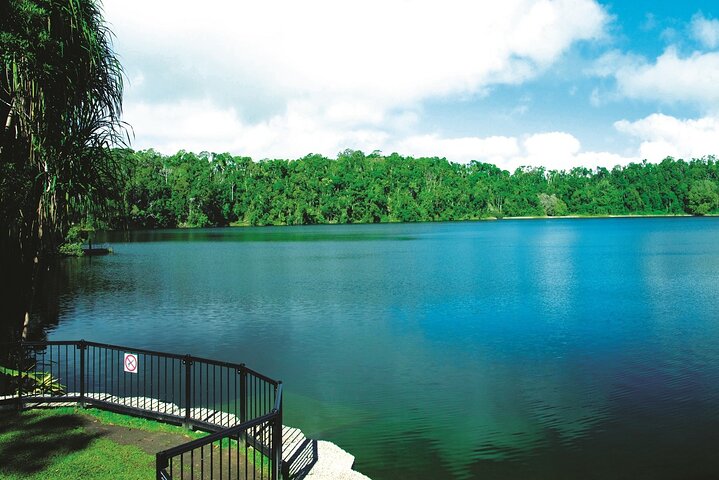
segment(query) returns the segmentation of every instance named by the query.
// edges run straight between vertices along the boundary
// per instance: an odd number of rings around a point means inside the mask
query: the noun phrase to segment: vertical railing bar
[[[249,471],[249,462],[248,449],[247,436],[248,432],[246,431],[242,433],[244,433],[244,444],[245,466],[245,478],[247,479]],[[253,473],[254,471],[254,467],[253,469]]]
[[[176,405],[179,407],[180,405],[176,403],[175,393],[175,367],[176,359],[173,358],[171,361],[172,376],[171,377],[171,389],[172,387],[171,401],[172,405]]]
[[[146,369],[147,359],[147,354],[143,354],[142,371],[143,380],[142,381],[142,391],[138,393],[138,396],[141,396],[143,400],[143,409],[147,410],[146,406],[147,392],[147,380],[146,375],[147,367]],[[139,366],[138,364],[138,368],[140,368]],[[138,359],[139,361],[139,354]]]
[[[244,362],[240,367],[240,422],[243,423],[247,420],[247,374]]]
[[[90,387],[97,396],[98,384],[98,380],[100,376],[101,368],[101,357],[100,353],[101,347],[93,347],[92,353],[93,357],[92,368],[92,374],[91,378]]]
[[[167,372],[168,374],[167,361],[168,359],[165,355],[164,360],[164,379],[163,384],[164,398],[164,402],[163,413],[167,414],[167,406],[168,402],[167,401],[168,397],[167,392]],[[159,372],[158,374],[158,383],[159,381]]]
[[[122,362],[122,358],[120,349],[116,349],[115,352],[116,357],[117,371],[117,391],[118,397],[122,397],[122,404],[125,405],[127,396],[126,387],[125,375],[124,368]]]
[[[72,392],[78,394],[78,387],[79,365],[79,360],[77,354],[77,345],[73,344],[68,346],[68,350],[73,353],[72,354],[73,359],[72,364]],[[69,383],[69,377],[68,380]]]
[[[110,352],[108,348],[104,348],[104,375],[103,379],[104,383],[103,389],[105,394],[109,396],[111,395],[111,378],[110,381],[110,386],[108,386],[108,369],[110,368],[108,363],[108,355]],[[110,375],[112,375],[112,371],[110,369]]]
[[[209,444],[210,452],[210,479],[214,479],[214,448],[212,448],[212,443]]]
[[[126,403],[129,402],[131,407],[132,405],[133,389],[133,379],[136,375],[129,374],[125,372],[123,367],[124,376],[127,380],[127,382]],[[125,356],[121,357],[124,362],[124,357]]]
[[[149,380],[149,392],[150,406],[150,410],[154,411],[153,405],[153,401],[155,397],[153,395],[153,382],[154,360],[154,355],[150,355],[150,363],[149,376],[148,374]],[[147,393],[147,384],[145,387]],[[148,396],[146,392],[146,397]]]
[[[263,479],[265,478],[264,469],[264,465],[263,456],[261,452],[260,453],[260,478]],[[255,459],[257,454],[257,449],[255,449]],[[261,388],[260,391],[261,393]]]
[[[54,373],[53,368],[53,346],[49,344],[46,348],[46,351],[49,350],[49,358],[50,356],[49,365],[49,373],[52,379]],[[43,396],[47,393],[45,387],[44,387],[40,389],[41,396]],[[46,367],[46,362],[44,357],[43,360],[43,372]],[[36,373],[38,373],[37,370],[37,364],[36,367]]]
[[[185,417],[186,427],[189,428],[190,416],[190,409],[191,401],[190,397],[191,393],[191,372],[192,360],[189,354],[185,358]]]
[[[85,396],[85,344],[84,340],[79,341],[80,357],[80,403],[84,408]]]
[[[65,360],[64,364],[65,368],[65,374],[62,379],[67,385],[67,388],[69,388],[68,373],[69,369],[68,364],[69,366],[68,357],[68,345],[64,345]],[[66,395],[70,392],[66,391],[65,394]]]
[[[113,359],[112,366],[113,373],[112,377],[113,381],[113,386],[115,387],[113,390],[113,394],[116,398],[120,398],[120,388],[119,384],[120,378],[120,374],[118,370],[118,366],[120,365],[119,360],[119,353],[115,350],[111,350],[111,356]],[[117,361],[113,360],[117,357]]]
[[[218,367],[214,365],[211,366],[212,372],[212,383],[208,385],[208,403],[209,401],[209,395],[211,391],[212,396],[212,400],[211,400],[213,408],[212,407],[213,412],[216,412],[217,404],[217,383],[218,383],[216,378],[217,376],[216,372]],[[214,420],[214,415],[213,418]]]
[[[219,367],[219,392],[220,400],[219,405],[215,402],[215,410],[219,409],[218,414],[219,412],[219,422],[222,426],[222,419],[223,397],[223,392],[222,371],[223,367]],[[213,390],[217,392],[217,385],[213,385]]]

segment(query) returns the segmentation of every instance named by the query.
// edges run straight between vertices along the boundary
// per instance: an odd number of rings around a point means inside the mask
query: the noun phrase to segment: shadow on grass
[[[50,414],[41,410],[33,410],[20,413],[16,412],[0,412],[0,456],[3,460],[0,470],[6,473],[24,476],[40,472],[49,467],[55,457],[67,455],[87,448],[92,441],[102,436],[102,433],[87,433],[82,428],[84,423],[82,418],[76,415],[68,414]]]

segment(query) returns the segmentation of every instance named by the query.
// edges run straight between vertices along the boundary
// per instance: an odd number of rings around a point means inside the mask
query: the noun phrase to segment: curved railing
[[[9,375],[12,394],[0,397],[0,405],[14,403],[20,408],[71,402],[202,429],[214,433],[202,438],[157,454],[157,479],[194,478],[201,479],[224,478],[242,478],[279,479],[282,466],[282,384],[243,365],[196,357],[80,340],[71,341],[22,342],[12,354],[14,367],[5,368],[5,378]]]

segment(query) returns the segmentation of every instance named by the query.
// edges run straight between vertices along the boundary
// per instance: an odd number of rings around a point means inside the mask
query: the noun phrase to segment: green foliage
[[[82,244],[76,242],[74,243],[63,243],[59,248],[59,253],[64,256],[76,257],[80,257],[84,255],[83,249],[82,248]]]
[[[719,197],[718,188],[716,182],[706,180],[697,180],[693,182],[688,193],[688,212],[697,215],[705,215],[715,210],[719,205]]]
[[[112,224],[141,228],[222,226],[231,224],[250,225],[277,225],[471,220],[490,217],[531,216],[656,214],[674,215],[716,210],[715,195],[719,168],[713,157],[686,162],[669,158],[658,164],[642,163],[608,169],[575,168],[569,171],[548,171],[542,168],[521,168],[510,174],[493,165],[475,162],[465,165],[453,164],[442,158],[411,158],[394,154],[383,156],[377,152],[368,155],[352,150],[342,151],[335,160],[313,154],[297,160],[266,160],[255,162],[248,158],[223,154],[179,152],[167,157],[152,151],[116,150],[114,155],[127,177],[123,192],[126,215],[112,220]]]
[[[0,4],[0,262],[6,275],[15,286],[0,292],[0,301],[10,309],[10,322],[21,322],[32,301],[34,288],[44,259],[55,254],[69,225],[94,213],[107,218],[113,209],[123,206],[119,194],[124,189],[109,147],[123,144],[125,131],[120,119],[123,84],[121,67],[113,51],[110,32],[105,23],[97,0],[3,0]]]
[[[538,196],[540,205],[542,208],[546,216],[562,216],[567,215],[568,212],[566,204],[554,194],[549,195],[546,193],[540,193]]]
[[[89,223],[84,223],[71,226],[65,236],[65,241],[59,246],[59,253],[62,255],[79,257],[84,255],[82,247],[83,242],[91,238],[95,230]]]
[[[6,367],[0,366],[0,374],[6,375],[12,377],[13,381],[17,381],[16,393],[22,392],[23,394],[38,395],[48,394],[55,395],[61,395],[65,393],[65,388],[50,372],[35,372],[32,368],[25,372],[21,372]]]

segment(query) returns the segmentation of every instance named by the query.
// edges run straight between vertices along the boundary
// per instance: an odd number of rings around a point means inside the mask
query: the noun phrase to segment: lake
[[[301,427],[309,437],[333,441],[357,457],[355,468],[376,480],[400,478],[425,479],[650,479],[717,478],[719,466],[719,312],[719,219],[709,218],[503,220],[492,222],[281,227],[146,231],[106,235],[115,255],[64,261],[34,315],[35,329],[43,328],[50,340],[85,339],[241,362],[285,383],[285,424]]]

